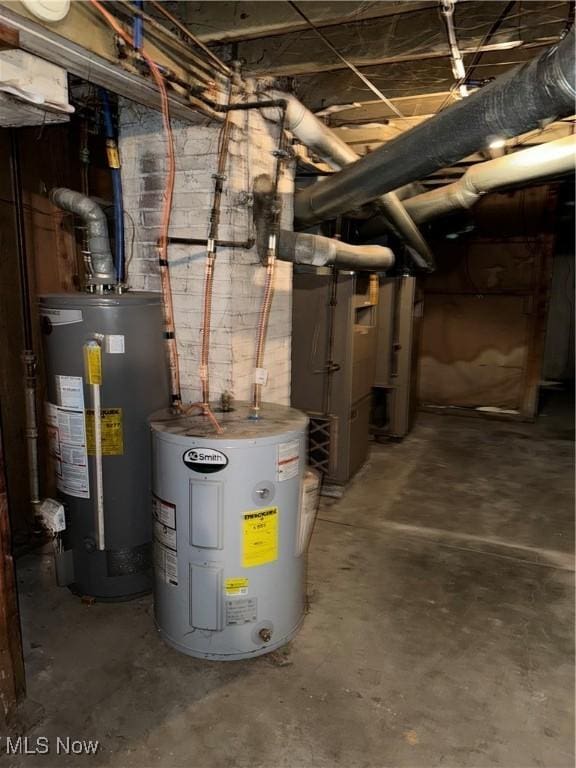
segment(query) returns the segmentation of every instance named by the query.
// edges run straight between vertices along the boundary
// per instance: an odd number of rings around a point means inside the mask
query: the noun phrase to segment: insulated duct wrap
[[[573,29],[561,42],[532,61],[497,78],[491,83],[392,141],[386,143],[352,165],[317,184],[300,191],[295,198],[295,216],[300,225],[305,226],[356,209],[388,192],[450,165],[487,145],[492,137],[509,138],[538,127],[543,120],[572,115],[576,96],[574,33]]]
[[[108,285],[116,283],[116,277],[110,244],[107,220],[102,208],[90,198],[78,192],[65,188],[53,188],[50,193],[50,199],[52,203],[63,210],[73,213],[83,220],[87,228],[87,238],[90,255],[90,262],[93,272],[90,278],[91,283]]]

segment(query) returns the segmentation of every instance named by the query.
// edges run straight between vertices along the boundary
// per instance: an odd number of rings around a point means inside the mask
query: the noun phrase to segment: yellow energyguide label
[[[102,385],[101,350],[100,345],[96,343],[92,344],[88,344],[84,346],[85,363],[86,371],[86,376],[88,384],[93,385]]]
[[[242,528],[242,566],[246,568],[266,564],[277,560],[278,556],[278,507],[267,507],[243,513]]]
[[[248,592],[249,579],[247,578],[237,577],[239,578],[229,578],[225,579],[225,593],[227,596],[240,595],[246,595]]]
[[[118,408],[109,408],[101,410],[101,429],[102,455],[123,455],[124,451],[123,438],[122,409]],[[86,409],[86,427],[87,453],[90,455],[95,455],[94,419],[94,411],[91,409]]]

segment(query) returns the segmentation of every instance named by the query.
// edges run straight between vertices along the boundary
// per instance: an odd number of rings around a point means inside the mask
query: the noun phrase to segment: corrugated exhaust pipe
[[[574,169],[576,157],[576,137],[570,136],[469,167],[463,176],[456,182],[413,197],[404,201],[404,205],[415,221],[421,223],[455,210],[470,208],[485,194],[507,186],[520,184],[568,172]]]
[[[116,277],[110,244],[107,220],[102,208],[90,198],[76,191],[65,188],[53,188],[49,196],[52,203],[63,210],[69,211],[83,220],[87,228],[87,240],[90,253],[89,261],[93,272],[89,279],[91,284],[100,285],[111,285],[116,283]]]
[[[276,91],[270,94],[273,99],[282,99],[286,105],[286,128],[303,144],[334,169],[339,170],[358,161],[359,157],[353,149],[341,139],[294,96],[290,94]],[[389,192],[378,199],[377,205],[381,208],[391,229],[406,242],[418,266],[431,271],[434,267],[433,256],[424,238],[395,193]]]
[[[279,234],[278,251],[278,258],[297,264],[316,266],[334,266],[340,269],[375,272],[388,270],[394,264],[395,258],[392,249],[383,246],[373,245],[353,245],[334,239],[313,234],[303,233],[281,230]]]
[[[298,192],[295,198],[295,217],[300,226],[306,226],[360,207],[384,194],[450,165],[487,145],[492,137],[509,138],[535,128],[544,120],[567,116],[575,112],[575,35],[573,29],[561,42],[532,61],[497,78],[490,84],[450,107],[392,141],[388,142],[348,167],[317,184]]]

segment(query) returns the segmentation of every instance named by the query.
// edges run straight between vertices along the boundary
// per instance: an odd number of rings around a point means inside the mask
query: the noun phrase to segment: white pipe
[[[101,407],[101,381],[102,377],[101,362],[101,349],[98,340],[90,340],[84,346],[84,350],[86,365],[86,379],[91,389],[91,404],[93,409],[95,473],[95,486],[94,504],[96,539],[97,549],[101,551],[105,550],[105,531],[104,508],[102,452]]]
[[[455,210],[471,208],[484,194],[506,186],[520,184],[567,172],[574,168],[576,157],[576,136],[570,136],[472,166],[458,181],[448,185],[405,200],[404,205],[410,215],[416,222],[420,223]]]
[[[316,266],[333,266],[343,269],[374,271],[384,271],[393,266],[395,259],[393,251],[387,247],[375,245],[353,245],[335,239],[307,233],[299,233],[286,230],[281,230],[279,234],[278,251],[278,258],[292,263]]]
[[[360,156],[320,120],[292,94],[277,91],[269,93],[271,98],[284,100],[286,104],[286,128],[301,142],[335,170],[339,170],[358,161]],[[424,239],[395,192],[388,192],[376,201],[384,211],[391,226],[429,265],[433,265],[433,257]]]
[[[94,414],[94,427],[96,486],[96,514],[97,546],[100,551],[105,549],[104,510],[103,489],[102,454],[101,415],[101,407],[100,384],[91,384],[92,394],[92,402]]]
[[[22,355],[25,375],[25,430],[27,446],[30,500],[32,504],[40,504],[40,495],[38,449],[38,430],[36,406],[36,355],[30,350],[25,350]]]

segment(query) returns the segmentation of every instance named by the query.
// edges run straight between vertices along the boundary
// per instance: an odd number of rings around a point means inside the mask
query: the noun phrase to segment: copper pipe
[[[159,240],[159,258],[165,329],[165,336],[168,354],[172,405],[177,408],[181,408],[181,394],[178,355],[175,334],[174,315],[172,294],[168,260],[168,237],[175,181],[175,160],[174,141],[171,127],[169,109],[169,101],[165,83],[155,62],[142,49],[141,54],[149,67],[160,93],[161,99],[163,126],[166,138],[167,168],[165,199],[163,210],[161,233]],[[117,21],[103,6],[98,0],[90,0],[118,35],[129,45],[133,48],[133,41],[130,35],[119,25]]]
[[[272,208],[272,220],[268,237],[266,271],[264,293],[258,322],[255,364],[255,376],[253,392],[252,418],[257,419],[260,415],[262,391],[262,384],[258,382],[259,370],[263,367],[266,338],[272,302],[280,219],[280,206],[278,202],[278,190],[283,160],[286,154],[283,150],[284,140],[284,128],[286,117],[286,101],[281,104],[281,111],[279,123],[279,132],[278,147],[275,153],[276,160],[273,195],[274,193],[274,202]]]

